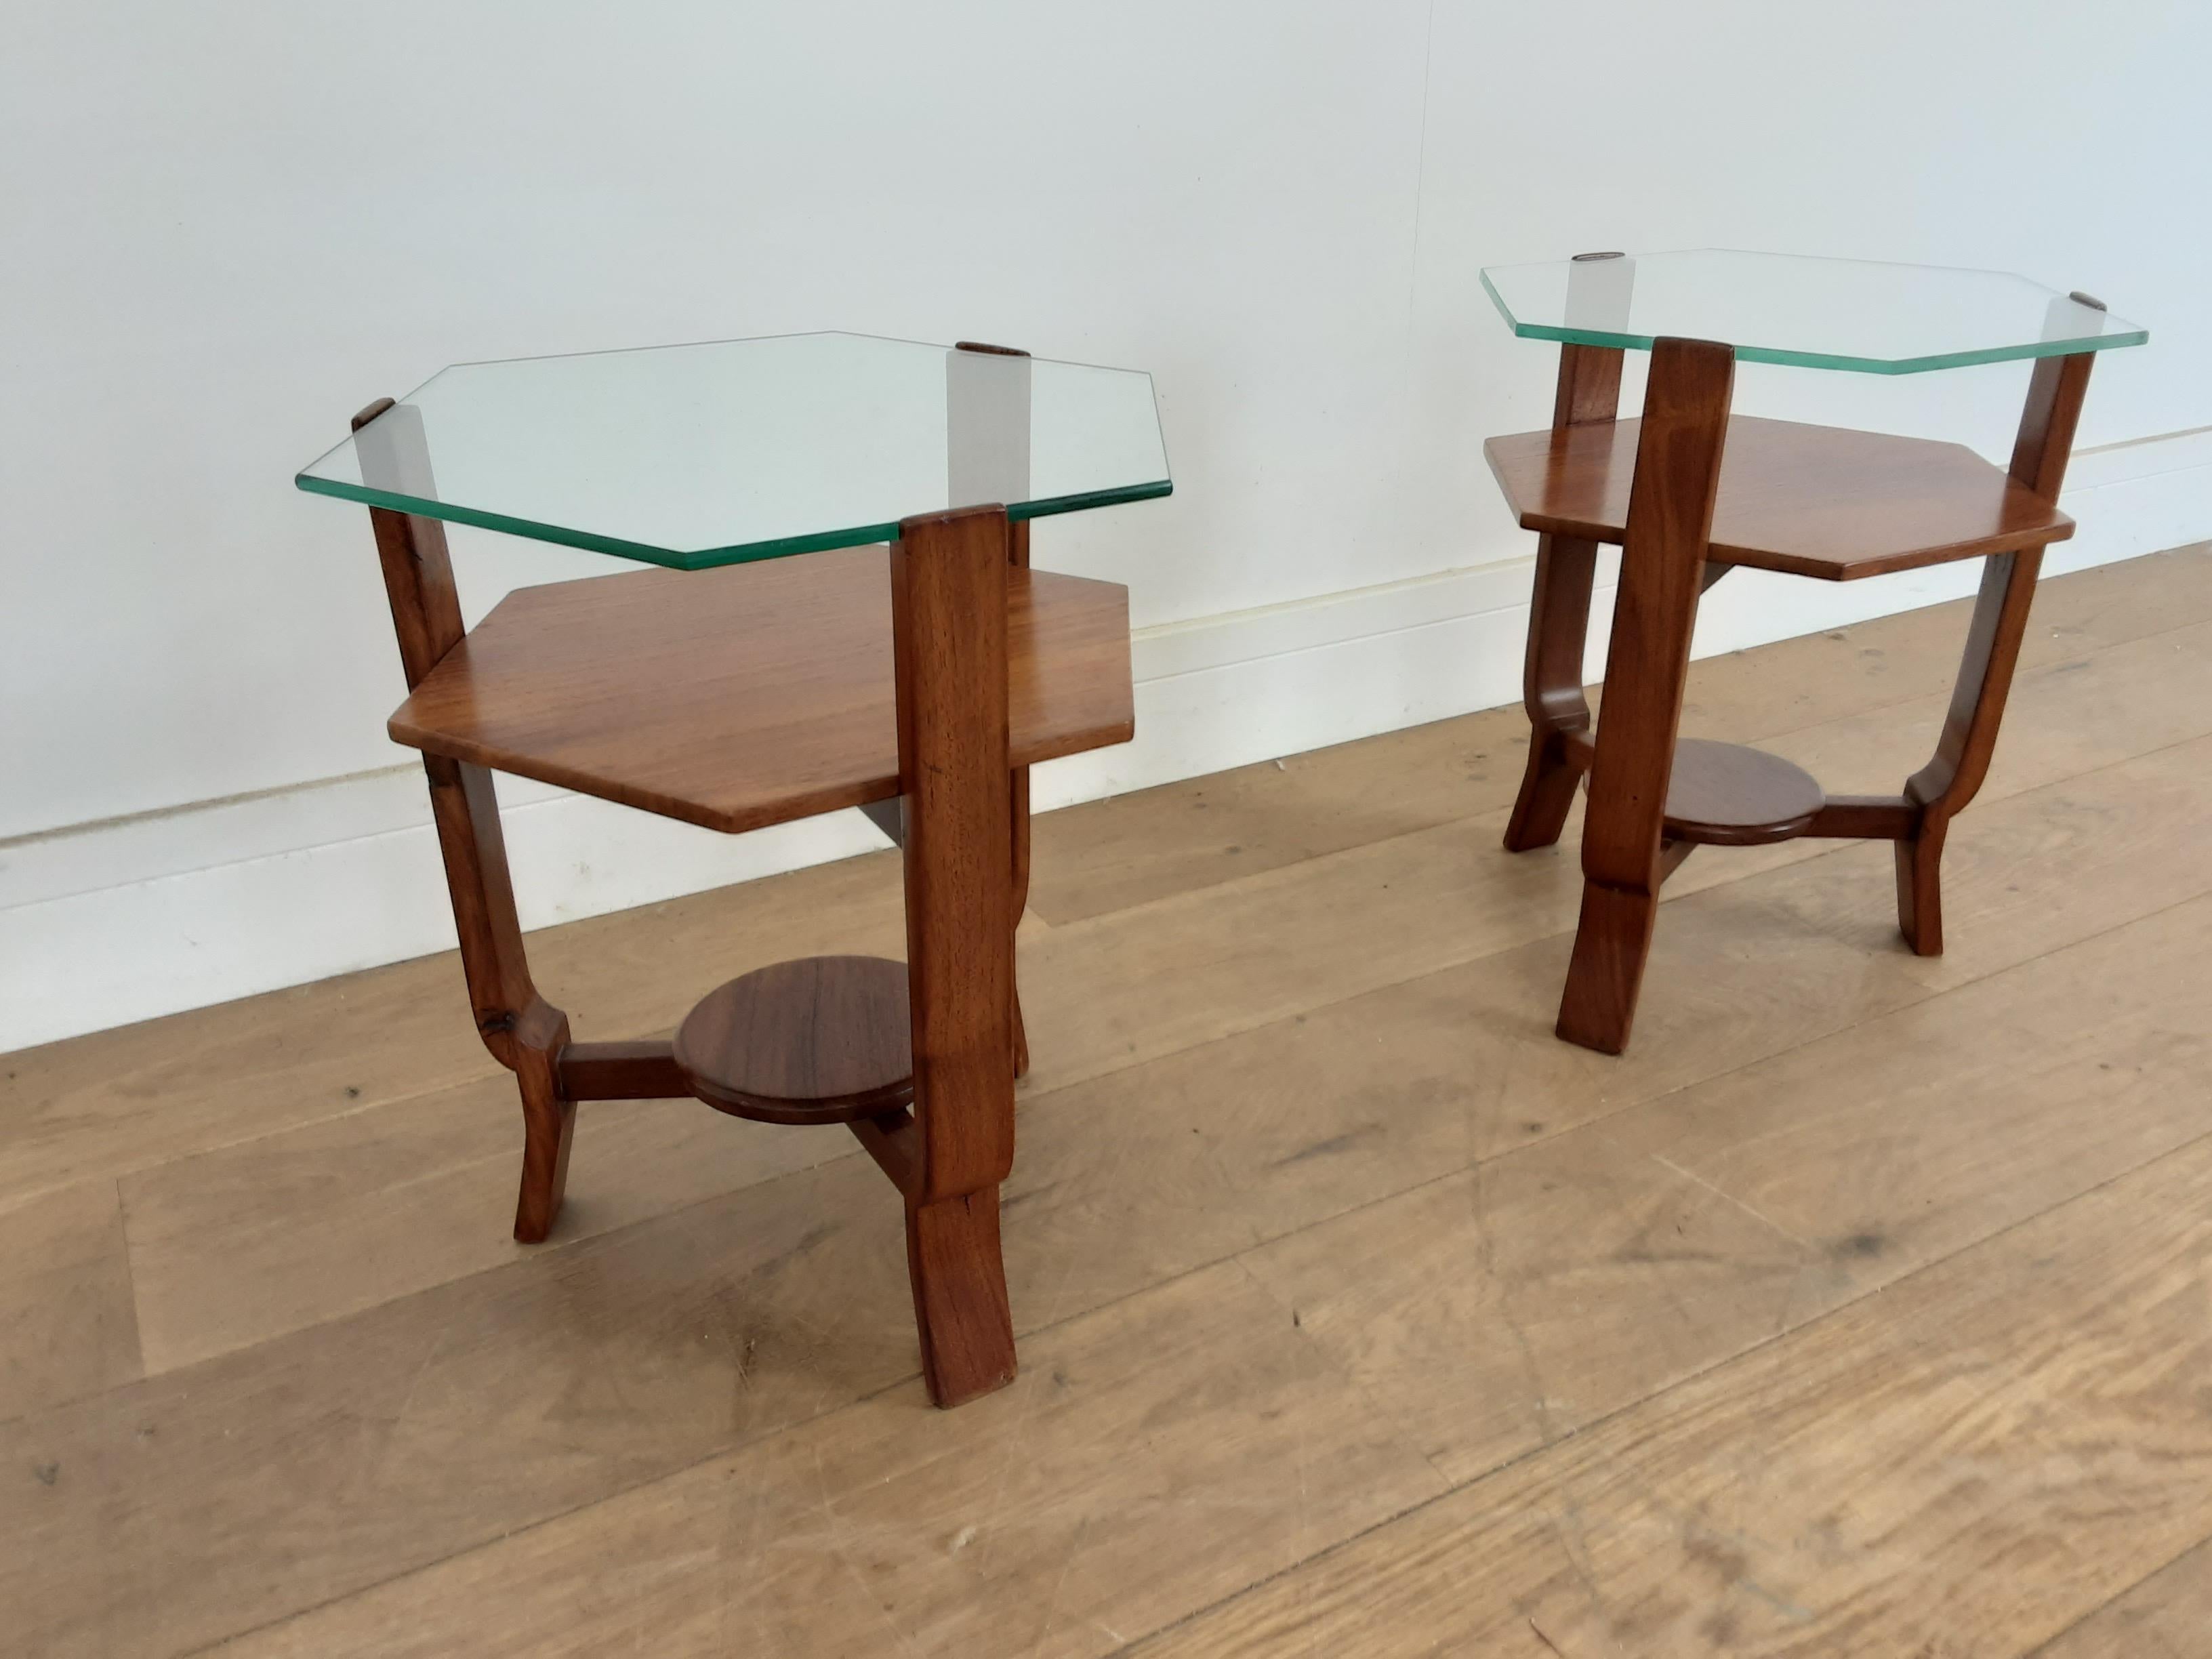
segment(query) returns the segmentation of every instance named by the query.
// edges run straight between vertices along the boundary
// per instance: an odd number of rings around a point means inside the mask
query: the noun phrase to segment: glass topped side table
[[[1483,284],[1516,334],[1562,345],[1552,427],[1488,441],[1485,453],[1519,524],[1540,533],[1523,684],[1532,744],[1504,844],[1517,852],[1557,842],[1578,781],[1588,775],[1582,911],[1557,1030],[1562,1039],[1612,1054],[1627,1044],[1664,879],[1699,845],[1757,845],[1803,836],[1890,840],[1895,845],[1899,924],[1911,949],[1927,956],[1942,951],[1940,865],[1948,824],[1978,791],[1993,751],[2045,546],[2074,532],[2057,504],[2094,353],[2148,338],[2088,295],[2058,294],[2003,273],[1702,250],[1633,258],[1615,252],[1484,271]],[[1737,565],[1839,581],[1972,556],[1986,562],[1955,690],[1934,756],[1894,796],[1831,797],[1802,769],[1754,748],[1677,738],[1698,595]],[[1881,374],[1904,374],[2016,359],[2037,359],[2009,468],[2000,470],[1960,446],[1730,414],[1736,360]],[[1606,681],[1605,717],[1594,733],[1581,676],[1597,545],[1623,547]],[[1618,417],[1623,352],[1652,353],[1642,418]]]
[[[779,1123],[845,1122],[902,1193],[924,1378],[934,1402],[951,1407],[1010,1382],[1016,1358],[999,1241],[998,1190],[1013,1155],[1013,1079],[1028,1064],[1015,979],[1014,937],[1029,885],[1029,764],[1129,739],[1134,732],[1126,588],[1029,568],[1029,520],[1170,493],[1150,377],[1009,351],[826,334],[453,366],[398,403],[385,398],[356,416],[352,437],[297,475],[299,488],[368,505],[410,692],[388,730],[423,755],[476,1024],[489,1051],[517,1075],[526,1127],[515,1237],[544,1240],[562,1203],[577,1101],[696,1097],[726,1113]],[[492,772],[507,771],[727,833],[858,805],[902,848],[908,961],[830,956],[763,968],[708,993],[667,1042],[579,1042],[530,979],[494,793]],[[465,633],[441,520],[593,550],[663,568],[515,591]]]

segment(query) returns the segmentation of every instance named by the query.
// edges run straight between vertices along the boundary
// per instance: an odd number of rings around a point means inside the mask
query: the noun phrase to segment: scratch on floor
[[[1032,1658],[1042,1652],[1054,1620],[1066,1579],[1079,1551],[1082,1539],[1090,1524],[1091,1516],[1086,1514],[1079,1518],[1060,1572],[1055,1579],[1051,1595],[1046,1604],[1043,1621],[1040,1626],[1036,1640],[1030,1649]]]

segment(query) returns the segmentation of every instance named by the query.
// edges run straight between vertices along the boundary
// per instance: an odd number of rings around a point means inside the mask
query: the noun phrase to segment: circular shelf
[[[1665,811],[1665,834],[1671,839],[1713,845],[1756,845],[1790,839],[1802,833],[1826,803],[1824,791],[1815,778],[1788,761],[1748,746],[1686,738],[1676,744]]]
[[[900,963],[870,957],[841,956],[806,958],[775,964],[724,984],[702,1000],[684,1019],[673,1039],[673,1057],[700,1100],[732,1115],[786,1124],[832,1123],[880,1115],[911,1103],[914,1092],[907,968]]]

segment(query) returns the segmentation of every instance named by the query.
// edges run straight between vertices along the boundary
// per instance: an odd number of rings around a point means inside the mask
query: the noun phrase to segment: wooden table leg
[[[428,755],[424,763],[475,1022],[487,1048],[516,1075],[524,1115],[525,1146],[514,1234],[520,1242],[538,1243],[548,1236],[562,1200],[574,1119],[574,1102],[563,1086],[560,1059],[570,1039],[566,1016],[537,993],[527,967],[491,775],[482,768]],[[408,686],[411,690],[463,637],[464,630],[443,526],[435,520],[374,507],[371,517]],[[431,494],[418,411],[383,398],[353,419],[367,483],[386,477],[401,492]],[[389,410],[393,416],[367,434],[362,429]]]
[[[1663,337],[1654,347],[1630,506],[1606,680],[1606,712],[1596,738],[1583,847],[1584,900],[1557,1029],[1561,1038],[1607,1053],[1620,1053],[1627,1042],[1653,929],[1663,872],[1662,850],[1665,805],[1728,423],[1735,358],[1729,346]]]
[[[2039,574],[2043,549],[2038,547],[1988,557],[1956,684],[1934,757],[1906,781],[1904,797],[1917,814],[1911,832],[1894,847],[1900,931],[1916,954],[1935,957],[1943,951],[1940,868],[1948,824],[1978,792],[1991,759]],[[2039,360],[2029,389],[2010,469],[2014,478],[2054,503],[2060,491],[2094,355],[2081,354]]]
[[[1504,847],[1516,852],[1553,844],[1561,835],[1582,769],[1582,750],[1568,744],[1568,734],[1588,732],[1591,715],[1583,691],[1583,672],[1597,544],[1588,539],[1547,533],[1539,538],[1524,671],[1524,704],[1532,725],[1527,767],[1504,836]],[[1554,428],[1612,420],[1616,416],[1623,353],[1618,349],[1563,345],[1554,409]]]
[[[570,1037],[566,1015],[537,993],[528,971],[490,773],[480,768],[426,755],[433,809],[457,924],[462,960],[479,1032],[490,1052],[516,1075],[524,1115],[525,1146],[513,1236],[520,1242],[537,1243],[549,1236],[562,1200],[574,1121],[574,1102],[562,1086],[561,1060]]]
[[[912,1159],[902,1164],[910,1275],[926,1382],[933,1402],[949,1407],[1005,1385],[1015,1376],[1015,1348],[1000,1247],[997,1188],[1010,1170],[1013,1147],[1013,932],[1008,914],[1007,873],[1015,867],[1014,815],[1009,809],[1006,599],[1011,534],[1004,508],[988,506],[907,520],[890,556],[900,766],[905,806],[904,866],[915,1096]]]

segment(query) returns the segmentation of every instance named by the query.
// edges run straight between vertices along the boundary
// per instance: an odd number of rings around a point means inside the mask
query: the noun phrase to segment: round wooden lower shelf
[[[1802,833],[1826,803],[1823,788],[1809,774],[1784,759],[1747,746],[1686,738],[1676,744],[1665,811],[1665,835],[1671,839],[1713,845],[1756,845],[1790,839]]]
[[[902,963],[881,958],[847,956],[807,958],[775,964],[725,983],[696,1006],[675,1034],[672,1055],[700,1100],[732,1115],[777,1123],[819,1124],[876,1116],[911,1103],[914,1094],[907,968]]]

